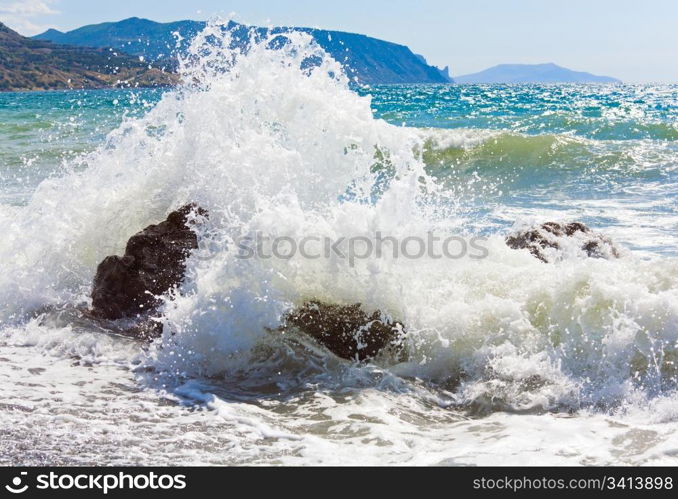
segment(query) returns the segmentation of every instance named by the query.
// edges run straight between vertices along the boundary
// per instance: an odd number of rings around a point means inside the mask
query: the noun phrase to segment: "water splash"
[[[356,94],[338,64],[302,32],[252,37],[250,45],[233,47],[231,34],[214,22],[195,40],[179,67],[185,84],[167,94],[143,117],[128,116],[99,149],[78,158],[79,167],[41,183],[25,207],[1,207],[0,221],[7,230],[0,247],[0,320],[18,327],[44,306],[86,306],[95,267],[108,254],[121,253],[128,236],[187,202],[197,202],[211,213],[201,236],[201,250],[188,261],[188,274],[181,294],[168,301],[163,311],[165,335],[145,356],[143,362],[180,380],[201,376],[246,379],[255,384],[274,375],[281,387],[299,378],[321,386],[370,385],[375,369],[387,372],[386,378],[422,379],[451,394],[450,403],[482,412],[499,409],[529,411],[591,407],[611,410],[632,399],[665,397],[676,389],[676,358],[678,335],[678,263],[672,259],[637,260],[632,254],[615,261],[571,260],[546,266],[525,252],[509,250],[496,232],[489,239],[490,256],[482,261],[459,260],[372,258],[353,266],[339,259],[237,259],[234,239],[258,232],[298,239],[309,234],[335,239],[371,235],[378,230],[398,238],[424,236],[432,229],[452,234],[475,226],[465,207],[473,202],[468,184],[437,181],[426,163],[427,138],[415,129],[394,126],[373,117],[370,97]],[[386,312],[407,325],[407,361],[384,357],[371,367],[327,363],[327,355],[301,338],[278,330],[283,313],[309,299],[356,304]],[[523,142],[508,136],[498,146],[479,140],[485,155]],[[552,149],[554,138],[533,138],[537,148]]]

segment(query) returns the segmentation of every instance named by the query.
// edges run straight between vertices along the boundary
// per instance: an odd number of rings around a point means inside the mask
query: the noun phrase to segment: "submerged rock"
[[[369,315],[362,308],[360,304],[344,306],[328,304],[316,301],[311,301],[288,314],[285,319],[285,325],[297,327],[301,331],[310,336],[338,356],[345,359],[363,361],[374,357],[386,347],[400,348],[404,331],[403,325],[386,317],[380,312],[376,311]]]
[[[111,320],[136,317],[146,315],[158,306],[160,302],[159,297],[172,288],[178,286],[184,277],[186,259],[192,250],[198,247],[197,235],[190,226],[189,218],[191,214],[206,215],[206,211],[191,203],[169,214],[166,220],[156,225],[150,225],[129,239],[124,256],[108,256],[99,264],[94,280],[92,292],[92,313],[95,317]],[[157,333],[157,326],[153,326],[149,332]],[[146,331],[148,326],[141,324],[141,328]]]
[[[548,222],[539,226],[519,231],[506,237],[506,244],[512,249],[527,249],[538,259],[547,263],[553,260],[554,251],[562,251],[566,241],[572,241],[589,257],[610,259],[619,257],[619,251],[608,237],[600,233],[593,231],[583,223],[577,222],[562,224],[554,222]]]

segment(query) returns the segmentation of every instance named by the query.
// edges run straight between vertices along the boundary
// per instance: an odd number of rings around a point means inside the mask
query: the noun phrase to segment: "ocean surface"
[[[78,464],[234,464],[495,465],[678,464],[678,85],[422,85],[362,87],[347,80],[340,67],[300,33],[275,51],[265,42],[235,55],[208,28],[181,67],[188,84],[172,91],[139,89],[0,94],[0,465]],[[96,266],[106,255],[122,253],[128,237],[188,202],[197,202],[211,213],[179,294],[167,298],[162,308],[163,337],[146,345],[84,315]],[[239,259],[231,243],[236,237],[261,232],[294,238],[368,236],[376,231],[403,238],[432,232],[486,237],[487,259],[367,258],[353,264],[341,259]],[[283,314],[312,299],[382,311],[406,325],[405,351],[363,364],[341,360],[299,332],[279,330]],[[606,261],[569,253],[549,265],[503,243],[511,228],[548,221],[581,221],[612,238],[622,256]]]

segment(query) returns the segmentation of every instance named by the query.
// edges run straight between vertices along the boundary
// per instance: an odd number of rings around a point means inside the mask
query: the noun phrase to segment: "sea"
[[[208,26],[179,64],[184,83],[175,88],[0,93],[0,465],[678,465],[678,84],[455,85],[360,85],[303,33],[289,34],[283,43],[260,39],[244,50],[233,50],[218,27]],[[164,335],[150,343],[123,335],[118,325],[94,321],[87,313],[96,266],[108,255],[123,254],[127,238],[187,203],[197,203],[210,214],[199,230],[200,248],[190,255],[183,284],[164,298],[158,313]],[[303,333],[283,326],[285,314],[310,301],[355,305],[390,316],[404,326],[403,348],[364,362],[341,359]],[[234,242],[244,236],[263,233],[292,240],[369,238],[377,232],[402,240],[434,233],[483,240],[484,258],[372,254],[352,261],[334,254],[324,257],[242,258]],[[621,256],[607,260],[569,251],[546,263],[504,243],[513,230],[549,222],[582,222],[613,240]]]

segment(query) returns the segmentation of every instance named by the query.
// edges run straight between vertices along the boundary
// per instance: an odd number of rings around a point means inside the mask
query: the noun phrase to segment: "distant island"
[[[618,79],[606,76],[598,76],[590,73],[574,71],[551,63],[544,64],[501,64],[477,73],[455,77],[455,82],[460,84],[503,83],[509,84],[522,83],[621,83]]]
[[[64,45],[23,37],[0,22],[0,91],[14,91],[80,88],[99,88],[123,85],[135,85],[146,86],[167,85],[176,82],[177,77],[142,62],[138,58],[104,49]]]
[[[440,69],[428,64],[423,56],[415,54],[406,46],[358,34],[307,28],[253,28],[257,34],[282,33],[289,30],[307,32],[334,58],[345,66],[347,73],[361,83],[370,84],[414,83],[451,83],[448,68]],[[35,40],[46,41],[64,44],[102,48],[110,47],[128,54],[141,57],[148,61],[171,61],[177,50],[185,51],[190,42],[205,26],[205,22],[187,20],[164,23],[134,17],[125,20],[86,26],[66,32],[51,29],[34,37]],[[247,43],[251,27],[230,21],[225,27],[234,34],[235,43]],[[175,32],[181,36],[178,48]]]

